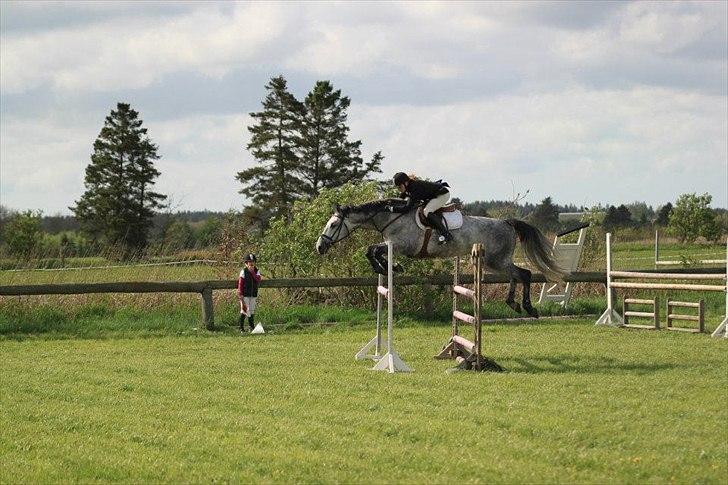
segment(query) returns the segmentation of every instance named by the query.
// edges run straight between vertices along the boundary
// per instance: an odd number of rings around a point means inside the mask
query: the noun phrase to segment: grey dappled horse
[[[514,265],[512,259],[517,237],[524,246],[524,252],[529,260],[550,280],[560,280],[564,272],[555,262],[551,245],[538,229],[520,220],[510,219],[505,220],[464,215],[462,227],[452,231],[455,240],[445,245],[438,245],[436,237],[430,238],[423,256],[424,232],[418,227],[414,217],[416,208],[405,214],[389,212],[389,206],[401,204],[401,199],[384,199],[353,206],[337,207],[316,243],[316,251],[323,256],[332,245],[346,238],[357,228],[372,229],[380,232],[385,242],[369,246],[366,255],[376,273],[385,274],[387,266],[386,253],[386,241],[392,241],[394,254],[412,257],[445,258],[470,254],[473,244],[482,243],[484,248],[484,266],[494,272],[507,273],[511,279],[506,303],[517,312],[521,311],[520,306],[514,300],[516,281],[521,281],[523,288],[522,305],[529,315],[538,318],[538,313],[531,305],[530,296],[531,271]],[[401,271],[401,267],[397,264],[394,271]]]

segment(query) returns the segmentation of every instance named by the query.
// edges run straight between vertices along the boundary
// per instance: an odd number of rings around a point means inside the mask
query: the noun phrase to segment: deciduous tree
[[[671,232],[683,242],[693,242],[700,236],[704,237],[708,240],[713,241],[720,239],[721,229],[714,212],[709,206],[712,200],[712,196],[708,193],[698,196],[694,193],[680,195],[669,217],[669,228]]]

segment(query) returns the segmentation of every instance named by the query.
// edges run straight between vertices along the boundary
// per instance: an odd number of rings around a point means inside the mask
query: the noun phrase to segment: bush
[[[315,244],[336,205],[355,205],[377,199],[381,196],[376,182],[343,185],[334,189],[325,189],[312,201],[299,201],[295,203],[289,220],[278,218],[273,218],[261,242],[259,258],[260,266],[267,269],[271,277],[341,277],[374,276],[365,254],[368,246],[380,242],[380,235],[375,232],[357,231],[345,240],[337,244],[323,258],[316,253]],[[291,303],[321,302],[348,305],[374,304],[374,295],[371,288],[333,288],[324,290],[298,289],[289,291]],[[426,306],[426,291],[403,287],[398,293],[398,305],[420,308]],[[430,273],[443,264],[429,260],[403,260],[407,273],[417,275]]]

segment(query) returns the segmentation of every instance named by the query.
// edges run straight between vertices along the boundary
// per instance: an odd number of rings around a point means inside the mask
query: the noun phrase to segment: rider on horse
[[[452,241],[453,237],[444,222],[442,215],[434,212],[447,204],[449,197],[449,192],[447,183],[443,182],[431,182],[412,178],[403,172],[399,172],[394,175],[394,184],[400,189],[400,198],[407,199],[407,203],[398,207],[390,207],[391,212],[406,213],[416,205],[424,205],[423,209],[423,213],[429,224],[437,230],[440,235],[438,239],[438,244],[443,244]]]

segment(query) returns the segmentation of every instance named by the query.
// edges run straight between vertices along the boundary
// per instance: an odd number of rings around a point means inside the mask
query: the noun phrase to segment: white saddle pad
[[[450,212],[445,212],[444,216],[448,229],[451,231],[458,229],[462,227],[463,221],[463,216],[461,210],[457,210]],[[420,220],[417,210],[415,213],[415,220],[420,229],[425,230],[430,226],[424,226]]]

